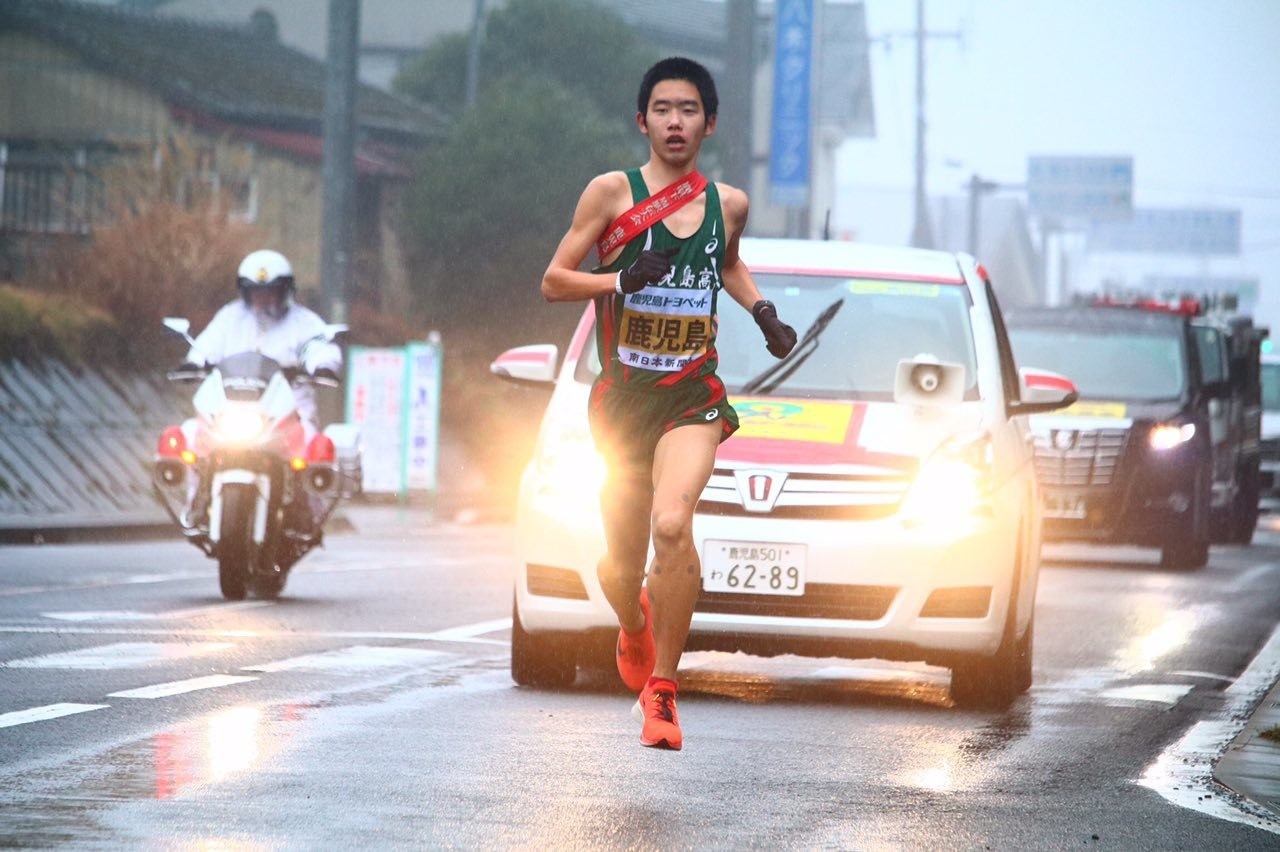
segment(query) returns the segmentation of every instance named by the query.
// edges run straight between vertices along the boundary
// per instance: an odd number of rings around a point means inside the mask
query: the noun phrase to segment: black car
[[[1196,568],[1206,564],[1210,542],[1251,542],[1258,515],[1260,406],[1259,355],[1262,333],[1248,317],[1204,312],[1192,299],[1173,302],[1106,303],[1053,308],[1022,308],[1008,311],[1007,322],[1017,361],[1037,364],[1070,377],[1079,389],[1080,401],[1066,410],[1032,417],[1038,475],[1045,495],[1045,537],[1158,547],[1165,567]]]

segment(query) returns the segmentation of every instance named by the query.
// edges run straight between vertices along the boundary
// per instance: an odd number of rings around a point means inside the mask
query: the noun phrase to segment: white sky
[[[1128,155],[1134,157],[1134,206],[1241,209],[1242,255],[1207,259],[1175,255],[1077,255],[1072,265],[1072,283],[1083,289],[1104,275],[1138,283],[1145,273],[1257,277],[1262,285],[1259,317],[1280,330],[1280,0],[926,0],[926,21],[930,31],[963,33],[963,42],[950,38],[929,39],[926,62],[927,185],[930,195],[960,195],[971,172],[1009,184],[1024,182],[1028,155]],[[872,46],[871,57],[878,139],[847,141],[839,150],[835,228],[867,241],[904,242],[910,237],[915,135],[915,52],[913,39],[899,38],[890,47]],[[915,32],[914,0],[865,0],[870,35]]]

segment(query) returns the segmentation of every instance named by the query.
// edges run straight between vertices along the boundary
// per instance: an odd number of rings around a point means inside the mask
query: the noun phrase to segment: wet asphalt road
[[[1280,824],[1233,800],[1201,774],[1181,777],[1180,738],[1197,722],[1231,717],[1243,702],[1231,687],[1273,633],[1280,607],[1280,532],[1263,531],[1252,548],[1215,548],[1208,568],[1184,575],[1158,569],[1155,551],[1051,547],[1038,592],[1034,689],[1005,713],[961,712],[950,707],[945,669],[861,661],[690,654],[682,674],[683,753],[657,752],[639,747],[628,696],[610,675],[582,676],[571,690],[516,689],[507,677],[511,562],[508,527],[427,525],[409,512],[369,511],[355,533],[331,536],[326,549],[305,559],[278,603],[220,601],[213,564],[179,541],[0,548],[0,846],[138,847],[282,849],[350,846],[503,848],[632,847],[1280,849]]]

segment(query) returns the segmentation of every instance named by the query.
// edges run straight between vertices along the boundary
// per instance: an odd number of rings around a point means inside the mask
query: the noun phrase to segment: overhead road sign
[[[1088,251],[1093,252],[1129,252],[1163,254],[1213,255],[1238,255],[1240,251],[1241,210],[1213,209],[1137,209],[1130,220],[1097,222],[1091,224],[1088,234]]]
[[[1133,213],[1133,158],[1129,156],[1033,156],[1028,158],[1027,180],[1028,208],[1036,216],[1069,219],[1125,219]]]

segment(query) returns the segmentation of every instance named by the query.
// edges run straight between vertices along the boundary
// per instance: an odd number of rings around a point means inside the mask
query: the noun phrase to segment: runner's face
[[[637,117],[640,128],[650,139],[651,148],[657,157],[674,165],[684,165],[696,159],[703,139],[714,131],[715,118],[707,119],[697,88],[692,82],[681,80],[663,80],[655,85],[650,97],[646,113]]]

